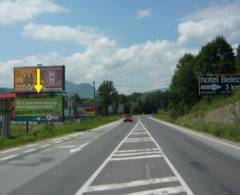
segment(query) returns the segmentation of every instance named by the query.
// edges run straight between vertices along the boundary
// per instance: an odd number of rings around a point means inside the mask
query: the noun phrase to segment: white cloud
[[[59,26],[47,25],[30,23],[26,25],[25,24],[23,31],[23,35],[28,36],[36,40],[57,41],[69,41],[76,42],[83,45],[87,45],[91,44],[96,40],[103,38],[104,38],[104,35],[103,35],[95,29],[93,28],[82,26],[72,27],[64,25]]]
[[[185,52],[185,49],[178,48],[174,42],[168,41],[158,41],[151,42],[151,41],[141,44],[137,44],[124,48],[119,48],[115,41],[105,38],[97,40],[83,52],[75,53],[68,56],[61,56],[55,53],[52,53],[44,55],[31,56],[21,59],[13,60],[0,63],[1,68],[0,81],[4,86],[12,87],[13,67],[18,66],[32,66],[38,64],[53,65],[62,64],[66,64],[66,79],[77,83],[84,82],[90,82],[93,80],[101,81],[105,79],[110,79],[118,83],[130,84],[145,83],[152,83],[158,81],[159,85],[154,88],[164,87],[169,83],[174,70],[176,62],[181,55]],[[154,89],[153,85],[152,87],[139,89],[140,88],[120,88],[120,92],[130,92],[133,90],[138,90],[142,91],[147,90]]]
[[[137,10],[136,17],[139,19],[150,17],[152,16],[152,10],[150,9],[143,9],[138,11]]]
[[[49,25],[41,25],[32,23],[25,25],[23,34],[37,40],[68,41],[76,42],[86,46],[85,51],[74,53],[68,56],[62,56],[56,53],[52,53],[43,55],[30,56],[22,59],[18,59],[4,62],[0,62],[1,69],[0,76],[0,83],[11,88],[12,84],[9,80],[9,75],[13,76],[13,66],[26,66],[40,64],[51,65],[66,64],[66,79],[77,83],[84,82],[90,82],[93,80],[101,81],[106,79],[110,79],[120,84],[136,85],[158,83],[158,85],[147,88],[119,88],[121,92],[145,91],[157,88],[166,87],[170,82],[178,60],[183,54],[187,52],[195,54],[197,53],[201,44],[214,38],[219,33],[224,32],[227,40],[236,40],[239,36],[239,32],[231,30],[240,25],[237,11],[240,8],[238,3],[223,6],[213,7],[199,11],[181,21],[178,27],[180,35],[177,40],[162,40],[148,41],[144,43],[131,45],[127,47],[119,47],[116,41],[109,38],[94,28],[84,27],[55,26]],[[197,44],[193,49],[189,44]]]
[[[5,25],[11,24],[17,22],[27,21],[30,20],[36,16],[37,16],[44,13],[52,13],[61,12],[65,11],[65,9],[51,0],[1,0],[0,3],[0,24]]]
[[[239,30],[240,22],[239,12],[240,8],[240,2],[233,3],[223,4],[215,6],[201,10],[183,19],[183,21],[179,24],[178,29],[180,35],[178,39],[178,44],[202,44],[207,42],[211,40],[215,37],[219,35],[226,36],[229,41],[233,41],[240,38],[240,28]]]

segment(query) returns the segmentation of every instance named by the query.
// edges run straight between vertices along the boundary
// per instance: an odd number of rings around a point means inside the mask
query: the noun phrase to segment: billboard
[[[37,82],[37,68],[41,69],[40,70],[40,82],[42,86],[43,84],[42,91],[42,92],[57,91],[61,91],[65,89],[65,67],[63,66],[48,66],[46,67],[43,66],[39,67],[22,67],[14,68],[14,86],[15,92],[35,92],[34,84],[35,86]]]
[[[82,107],[77,107],[75,113],[75,115],[82,117],[94,117],[95,115],[95,110],[93,106],[84,106]]]
[[[200,95],[219,94],[229,94],[236,90],[240,90],[240,73],[239,75],[235,74],[231,75],[232,74],[225,74],[227,75],[221,74],[223,75],[201,75],[199,78],[199,93]]]
[[[34,86],[36,83],[36,68],[34,67],[25,67],[23,68],[14,68],[14,87],[15,91],[34,91]]]
[[[63,119],[63,100],[62,96],[57,98],[16,98],[15,105],[15,111],[16,115],[15,117],[16,121],[33,121],[37,122],[52,121],[62,121]]]

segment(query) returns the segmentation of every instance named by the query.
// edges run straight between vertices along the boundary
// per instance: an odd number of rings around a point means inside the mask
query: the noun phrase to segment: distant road
[[[240,149],[238,146],[223,142],[220,140],[197,133],[193,133],[164,124],[154,120],[145,115],[139,117],[134,117],[134,123],[129,123],[115,122],[106,126],[82,133],[79,133],[6,150],[0,152],[0,194],[19,195],[79,195],[83,194],[90,195],[100,194],[109,195],[127,194],[136,195],[161,194],[198,195],[240,195]]]

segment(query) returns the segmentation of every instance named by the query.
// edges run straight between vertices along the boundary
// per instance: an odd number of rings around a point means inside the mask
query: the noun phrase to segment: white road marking
[[[89,186],[98,175],[100,173],[110,160],[114,153],[120,148],[123,143],[127,138],[134,130],[134,129],[136,126],[136,124],[133,128],[126,136],[116,147],[112,152],[105,160],[97,169],[91,176],[82,186],[76,193],[75,195],[82,195],[87,190]]]
[[[15,154],[14,155],[10,155],[2,158],[0,160],[2,161],[7,160],[18,157],[20,155]]]
[[[146,191],[135,193],[136,195],[139,194],[144,194],[148,195],[152,193],[155,194],[159,194],[163,195],[171,193],[185,192],[189,195],[193,195],[193,194],[190,189],[177,171],[173,166],[166,156],[162,151],[162,150],[155,140],[140,120],[138,122],[133,128],[116,147],[111,153],[104,161],[89,178],[76,193],[75,195],[81,195],[89,190],[94,189],[94,191],[99,191],[97,190],[101,188],[96,189],[94,186],[90,186],[91,184],[96,178],[108,163],[112,161],[125,160],[143,159],[150,158],[164,158],[164,159],[173,173],[174,173],[176,177],[176,181],[179,181],[182,186],[178,186],[174,187],[164,188],[153,190]],[[119,150],[121,154],[125,154],[118,149],[125,143],[129,140],[129,136],[134,132],[135,132],[136,127],[139,126],[140,123],[145,132],[146,131],[150,138],[152,142],[156,145],[156,149],[160,152],[161,150],[162,154],[163,155],[147,155],[128,157],[119,157],[117,158],[113,156],[117,154]],[[110,186],[116,184],[107,184],[105,185],[100,185],[103,187]],[[131,150],[124,150],[129,152]],[[101,186],[96,186],[99,187]]]
[[[26,147],[34,147],[38,145],[39,144],[31,144],[29,145],[24,146]]]
[[[40,148],[45,148],[51,145],[52,144],[44,144],[46,145],[41,145]]]
[[[53,144],[57,144],[63,142],[65,140],[60,140],[52,142]]]
[[[114,157],[123,156],[133,156],[136,155],[134,156],[138,155],[151,154],[161,154],[161,152],[159,151],[148,151],[144,152],[140,152],[128,153],[114,154]]]
[[[70,153],[74,153],[80,151],[86,146],[89,144],[87,143],[86,143],[82,145],[77,148],[73,149],[70,150]]]
[[[163,121],[150,117],[149,118],[161,124],[163,124],[170,127],[174,128],[175,130],[179,130],[185,133],[186,134],[192,134],[192,135],[200,137],[209,141],[210,141],[220,144],[230,147],[237,150],[240,150],[240,147],[227,143],[223,142],[224,141],[217,140],[213,138],[208,137],[204,135],[202,135],[198,133],[193,131],[193,130],[177,125],[173,124]]]
[[[37,150],[37,148],[32,148],[34,149],[31,149],[21,152],[25,154],[28,153],[32,152]]]
[[[163,152],[164,156],[163,154],[165,160],[169,166],[170,168],[177,177],[182,185],[183,185],[188,195],[194,195],[193,193],[184,180],[173,165],[172,164],[165,154]],[[152,136],[145,126],[144,126],[142,122],[140,121],[143,126],[148,134],[152,139],[155,144],[160,151],[163,151],[156,141]]]
[[[134,132],[130,135],[144,135],[148,134],[144,131],[142,132]]]
[[[11,149],[2,151],[1,154],[3,154],[15,151],[22,149],[23,148],[13,148]]]
[[[130,160],[142,159],[153,158],[161,158],[165,156],[161,155],[143,155],[145,156],[141,156],[129,157],[115,158],[111,158],[110,161],[115,161]]]
[[[55,138],[50,140],[52,141],[55,142],[53,141],[58,141],[64,139],[64,137],[59,137],[61,138]]]
[[[181,186],[178,186],[174,187],[169,187],[157,189],[151,190],[143,191],[132,193],[124,194],[127,195],[165,195],[174,194],[178,193],[185,192],[185,189]]]
[[[66,146],[60,146],[56,148],[62,149],[71,148],[75,148],[77,146],[73,145],[70,145]]]
[[[152,141],[151,137],[144,137],[142,138],[128,138],[125,142],[125,143],[129,143],[144,142],[152,142]]]
[[[137,180],[124,183],[117,183],[101,185],[89,186],[86,191],[87,192],[102,191],[113,190],[127,188],[135,187],[139,186],[150,185],[162,183],[164,183],[177,181],[179,180],[175,177],[166,177],[164,178],[153,178],[145,180]]]
[[[134,152],[138,152],[151,151],[155,151],[159,149],[157,148],[151,148],[147,149],[142,149],[128,150],[119,150],[115,153],[126,153],[131,152],[129,153]]]
[[[146,174],[146,178],[149,179],[151,178],[151,173],[150,169],[149,164],[146,164],[145,166]]]

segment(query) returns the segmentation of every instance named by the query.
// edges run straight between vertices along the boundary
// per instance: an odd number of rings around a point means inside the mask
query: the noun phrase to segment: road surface
[[[2,151],[0,151],[0,194],[19,195],[82,195],[80,194],[93,195],[97,194],[112,195],[124,194],[133,195],[173,194],[186,195],[240,195],[240,146],[201,134],[196,133],[157,121],[148,116],[134,117],[134,123],[123,123],[120,121],[89,131],[70,135]]]

